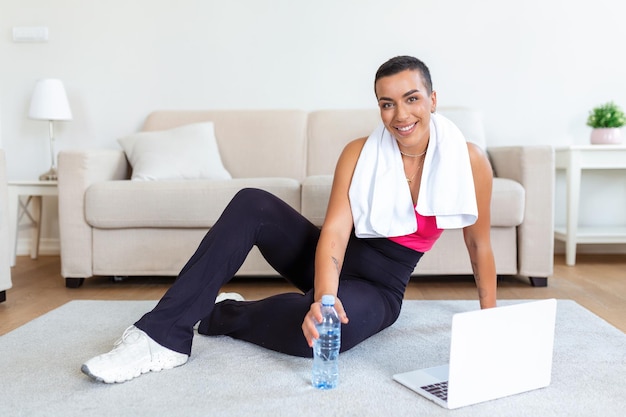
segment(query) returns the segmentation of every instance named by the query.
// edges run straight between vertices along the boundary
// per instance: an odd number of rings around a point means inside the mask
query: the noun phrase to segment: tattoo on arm
[[[340,273],[340,269],[339,262],[335,257],[331,257],[332,260],[335,266],[338,276]]]
[[[486,294],[484,289],[480,287],[480,276],[478,272],[477,264],[473,262],[471,263],[472,267],[476,284],[477,286],[478,291],[479,299],[486,297]]]

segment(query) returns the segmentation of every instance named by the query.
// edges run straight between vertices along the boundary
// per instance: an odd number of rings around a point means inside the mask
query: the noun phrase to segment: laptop
[[[453,316],[452,325],[449,364],[440,366],[393,375],[393,379],[443,407],[453,409],[545,387],[550,384],[552,364],[556,310],[556,299],[549,299],[522,303],[489,309],[458,313]]]

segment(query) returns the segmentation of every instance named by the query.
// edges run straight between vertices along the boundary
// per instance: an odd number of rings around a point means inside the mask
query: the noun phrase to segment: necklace
[[[426,152],[426,150],[423,152],[419,154],[410,154],[406,153],[401,150],[400,149],[400,153],[405,156],[413,158],[417,158],[423,156]]]
[[[417,173],[418,173],[422,166],[423,162],[423,159],[419,164],[415,170],[413,174],[410,178],[408,177],[406,177],[407,182],[410,186],[411,185]],[[421,154],[422,156],[423,154],[424,156],[425,152]]]

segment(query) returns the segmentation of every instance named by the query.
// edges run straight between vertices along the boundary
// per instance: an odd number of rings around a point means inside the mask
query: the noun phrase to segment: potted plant
[[[622,142],[621,131],[621,127],[626,124],[626,118],[621,108],[612,101],[597,107],[591,110],[587,120],[587,125],[592,127],[591,140],[591,144],[618,144]]]

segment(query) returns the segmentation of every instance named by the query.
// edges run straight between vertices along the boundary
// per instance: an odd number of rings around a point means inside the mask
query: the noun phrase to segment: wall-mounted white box
[[[48,42],[48,27],[38,26],[36,27],[13,27],[13,42]]]

